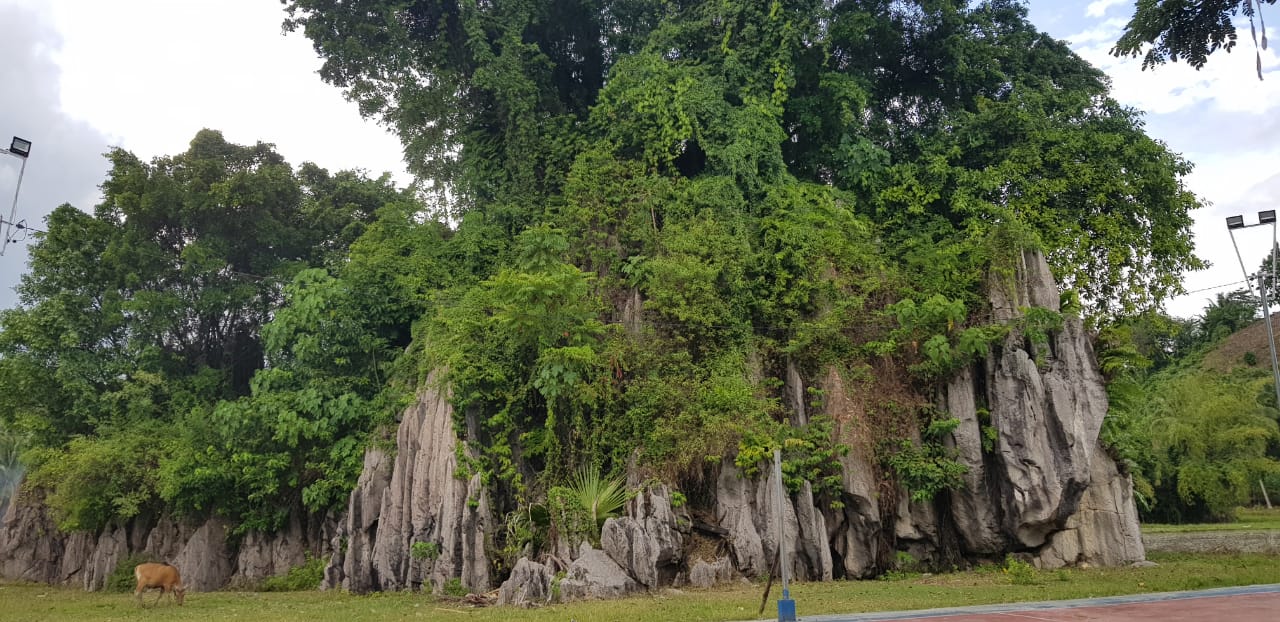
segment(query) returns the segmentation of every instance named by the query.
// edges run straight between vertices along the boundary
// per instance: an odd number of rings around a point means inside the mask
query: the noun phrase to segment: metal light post
[[[1245,225],[1242,215],[1228,217],[1226,221],[1229,234],[1248,287],[1252,293],[1252,285],[1234,237],[1234,230],[1270,224],[1272,228],[1273,240],[1270,252],[1272,262],[1272,291],[1276,291],[1277,261],[1277,218],[1275,210],[1258,211],[1258,225]],[[1260,271],[1258,278],[1258,294],[1262,303],[1270,353],[1273,376],[1273,382],[1277,400],[1277,406],[1280,407],[1280,363],[1277,359],[1276,345],[1265,280],[1265,271]]]
[[[778,622],[797,622],[795,601],[790,597],[789,588],[790,571],[786,543],[785,496],[781,465],[781,449],[774,449],[774,476],[776,480],[775,495],[775,502],[777,521],[778,545],[778,557],[782,580],[782,598],[777,601],[778,607]]]
[[[27,161],[32,145],[31,141],[14,136],[8,149],[0,149],[0,151],[21,159],[22,161],[10,213],[8,219],[4,222],[5,228],[3,241],[0,245],[0,256],[3,256],[8,244],[11,240],[18,199]]]

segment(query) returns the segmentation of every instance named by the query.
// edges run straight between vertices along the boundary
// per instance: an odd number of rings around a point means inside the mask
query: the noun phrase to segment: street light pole
[[[1277,220],[1275,210],[1258,211],[1259,221],[1258,225],[1244,225],[1243,216],[1231,216],[1226,219],[1229,232],[1247,285],[1252,295],[1252,284],[1244,264],[1234,237],[1234,229],[1245,228],[1267,224],[1272,224],[1273,242],[1270,252],[1272,261],[1272,291],[1275,291],[1277,272]],[[1277,400],[1277,408],[1280,408],[1280,362],[1278,362],[1276,345],[1265,280],[1266,275],[1264,270],[1258,274],[1258,294],[1262,305],[1268,340],[1273,376],[1273,384]]]
[[[12,230],[15,223],[17,204],[22,183],[25,172],[25,168],[32,144],[30,141],[14,136],[9,149],[0,149],[2,151],[21,159],[22,161],[8,220],[5,223],[4,239],[0,244],[0,256],[3,256],[12,237]]]

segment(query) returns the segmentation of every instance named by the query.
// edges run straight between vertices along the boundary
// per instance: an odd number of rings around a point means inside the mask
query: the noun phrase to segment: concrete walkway
[[[1271,584],[1229,588],[1084,599],[950,608],[912,611],[838,615],[800,616],[802,622],[870,622],[893,621],[966,622],[991,621],[1046,621],[1051,622],[1084,621],[1133,622],[1145,621],[1178,622],[1186,621],[1273,622],[1280,621],[1280,584]]]

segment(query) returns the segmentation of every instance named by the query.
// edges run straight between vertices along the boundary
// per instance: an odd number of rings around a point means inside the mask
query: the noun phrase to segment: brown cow
[[[158,603],[166,593],[170,593],[178,605],[182,605],[185,593],[185,588],[182,584],[178,568],[165,563],[144,563],[138,565],[134,572],[137,583],[135,590],[135,596],[140,606],[146,607],[143,601],[142,594],[145,590],[158,587],[161,591],[153,605]]]

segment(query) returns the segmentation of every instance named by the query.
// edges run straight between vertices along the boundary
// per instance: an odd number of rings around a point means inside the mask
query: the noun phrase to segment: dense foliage
[[[694,505],[709,468],[728,460],[750,474],[781,447],[789,486],[811,481],[823,502],[839,507],[841,459],[852,441],[876,449],[882,476],[900,481],[922,503],[963,481],[940,439],[955,420],[927,405],[935,383],[1014,331],[1042,341],[1063,319],[1042,309],[1006,326],[992,323],[984,289],[1006,285],[1029,248],[1043,249],[1079,311],[1103,322],[1153,307],[1179,288],[1178,274],[1202,265],[1192,254],[1189,212],[1199,205],[1181,182],[1190,164],[1143,133],[1140,115],[1111,101],[1105,76],[1029,23],[1020,2],[898,1],[442,0],[288,0],[289,27],[305,32],[325,60],[322,76],[400,134],[411,169],[437,184],[444,210],[429,211],[383,181],[288,166],[266,146],[238,147],[202,132],[187,153],[146,164],[114,151],[106,199],[92,217],[65,207],[53,215],[23,285],[23,305],[0,318],[0,376],[21,390],[3,397],[0,413],[38,438],[32,481],[46,488],[69,527],[94,527],[162,505],[183,513],[222,512],[255,529],[278,525],[288,510],[332,507],[350,487],[367,436],[430,371],[452,389],[464,472],[480,473],[509,528],[499,549],[518,552],[551,523],[566,527],[575,474],[594,473],[608,481],[627,470],[676,485]],[[867,426],[829,420],[816,381],[797,386],[793,378],[841,378],[866,398]]]
[[[1202,68],[1211,54],[1220,49],[1230,52],[1237,42],[1237,29],[1232,20],[1238,15],[1248,16],[1255,46],[1261,29],[1262,47],[1266,47],[1265,19],[1261,10],[1262,4],[1274,5],[1277,0],[1205,0],[1194,2],[1183,0],[1137,0],[1134,14],[1112,52],[1118,56],[1142,56],[1144,69],[1172,61],[1185,61],[1197,69]],[[1260,55],[1258,65],[1258,77],[1262,78]]]
[[[386,182],[346,172],[333,175],[310,164],[294,170],[268,145],[240,146],[227,143],[218,132],[201,131],[184,154],[143,162],[123,150],[112,150],[103,201],[91,215],[65,205],[52,214],[19,289],[22,306],[0,314],[0,380],[7,389],[0,397],[7,427],[29,437],[30,482],[45,490],[64,527],[92,529],[163,507],[185,514],[224,513],[248,526],[272,527],[293,509],[325,509],[344,496],[354,480],[367,433],[397,398],[384,370],[408,340],[385,316],[366,312],[380,300],[359,289],[379,286],[363,274],[369,263],[348,259],[348,246],[367,226],[375,233],[383,223],[374,213],[409,199]],[[362,279],[358,286],[333,278],[325,268]]]
[[[1108,377],[1110,410],[1101,436],[1134,477],[1139,509],[1145,519],[1161,522],[1232,521],[1236,507],[1263,502],[1262,486],[1274,491],[1280,483],[1280,419],[1265,339],[1247,340],[1233,335],[1255,323],[1257,302],[1246,290],[1216,295],[1199,318],[1181,321],[1153,312],[1109,325],[1101,334],[1100,364]],[[1242,355],[1231,345],[1246,344]],[[1216,356],[1218,363],[1209,366],[1205,361]],[[1238,358],[1223,361],[1228,351]]]

